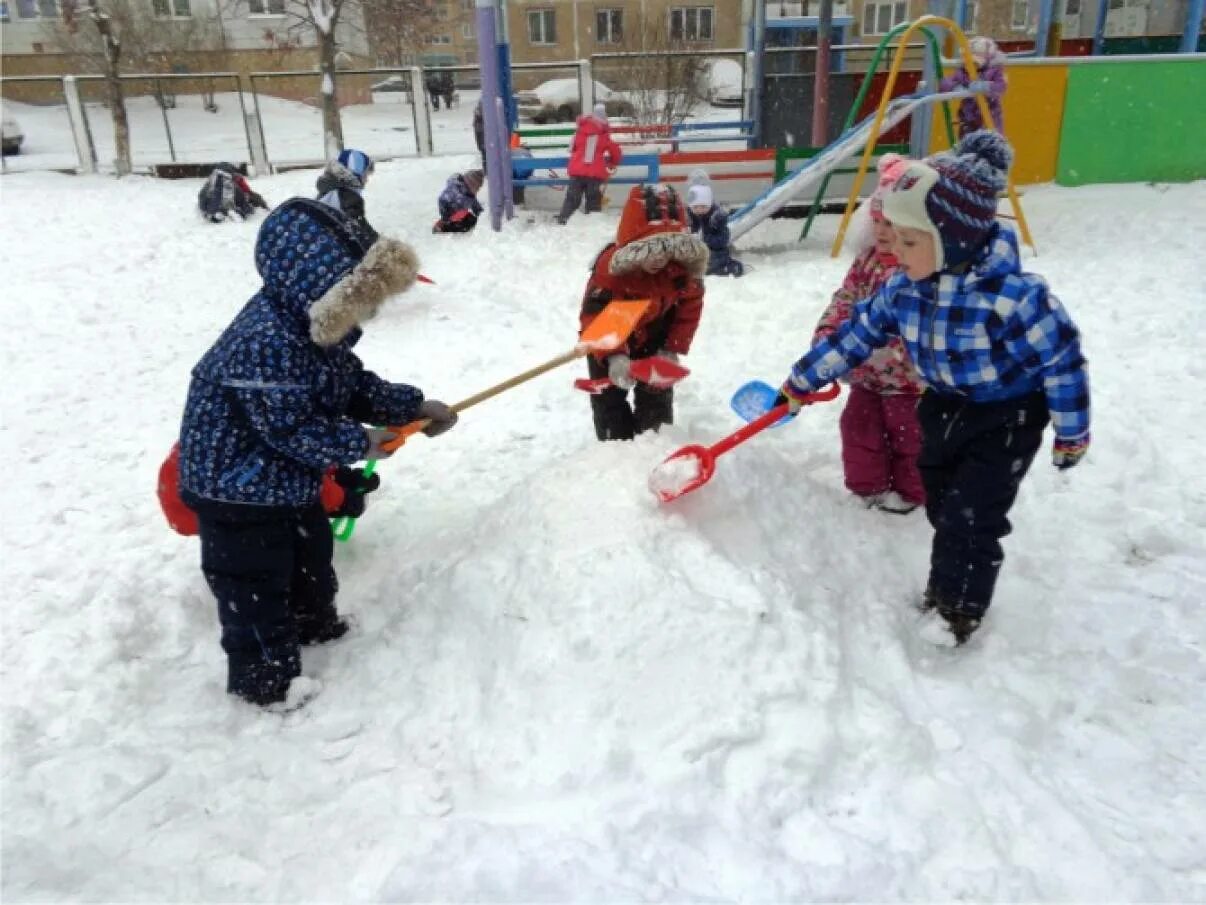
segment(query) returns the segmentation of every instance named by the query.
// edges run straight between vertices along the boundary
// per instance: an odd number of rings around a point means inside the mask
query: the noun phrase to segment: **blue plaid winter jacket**
[[[901,272],[891,277],[875,295],[860,302],[841,328],[811,348],[794,366],[786,388],[800,394],[818,389],[860,364],[894,335],[901,337],[916,368],[929,387],[940,394],[961,395],[976,403],[1011,399],[1041,390],[1045,392],[1056,437],[1077,440],[1089,432],[1089,387],[1077,329],[1042,277],[1021,272],[1016,236],[1008,229],[996,224],[968,271],[959,275],[945,272],[915,283]]]
[[[363,424],[400,424],[413,420],[424,397],[419,389],[386,382],[365,369],[351,349],[362,333],[357,327],[334,346],[322,347],[311,341],[308,308],[354,268],[367,249],[341,213],[315,201],[294,198],[277,208],[264,222],[257,240],[254,258],[264,283],[193,370],[180,432],[180,485],[183,492],[210,500],[276,506],[305,506],[317,499],[323,471],[332,464],[352,464],[364,458],[369,443]]]

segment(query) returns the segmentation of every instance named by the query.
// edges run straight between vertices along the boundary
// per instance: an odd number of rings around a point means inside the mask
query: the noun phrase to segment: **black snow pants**
[[[597,437],[600,441],[633,439],[635,435],[673,422],[673,388],[658,389],[638,382],[632,391],[633,399],[631,406],[628,400],[629,391],[613,387],[591,396],[592,413]],[[591,356],[587,358],[590,378],[608,377],[608,365]],[[633,355],[634,359],[654,354],[657,349],[647,349]]]
[[[586,177],[571,177],[567,187],[565,199],[557,219],[563,225],[576,212],[580,205],[584,194],[586,199],[585,211],[587,214],[602,211],[602,180]]]
[[[1007,515],[1016,498],[1019,487],[1040,446],[1049,415],[1045,396],[1041,392],[999,402],[975,403],[963,397],[942,395],[930,390],[924,394],[917,411],[924,438],[918,464],[926,494],[926,513],[934,530],[929,587],[941,608],[979,619],[989,607],[1004,554],[1000,540],[1012,530]]]
[[[284,700],[289,684],[301,671],[300,645],[318,639],[338,618],[334,604],[338,584],[332,564],[333,540],[328,519],[320,503],[300,509],[222,503],[193,497],[185,501],[197,512],[200,530],[202,571],[218,603],[222,646],[228,658],[228,691],[259,705]]]

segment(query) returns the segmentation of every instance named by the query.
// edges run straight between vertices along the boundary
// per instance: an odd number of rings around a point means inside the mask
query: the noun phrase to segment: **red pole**
[[[830,59],[832,40],[832,26],[833,4],[832,0],[821,0],[821,6],[817,34],[817,47],[814,88],[811,144],[819,149],[828,143],[829,77],[831,64]]]

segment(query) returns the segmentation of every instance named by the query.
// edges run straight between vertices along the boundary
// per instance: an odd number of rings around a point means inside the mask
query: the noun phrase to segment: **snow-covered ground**
[[[1206,481],[1202,480],[1206,186],[1031,187],[1023,198],[1042,253],[1031,263],[1055,285],[1082,328],[1094,386],[1094,447],[1082,468],[1057,475],[1043,453],[1021,491],[996,602],[976,642],[958,652],[930,649],[915,636],[912,606],[924,582],[930,533],[920,512],[904,518],[861,510],[842,489],[836,425],[840,402],[817,407],[721,458],[712,483],[673,505],[658,505],[645,486],[649,469],[681,444],[715,441],[738,425],[727,398],[746,378],[782,379],[846,266],[824,255],[833,217],[805,247],[794,242],[799,222],[771,221],[741,240],[749,277],[711,282],[673,429],[626,444],[597,444],[570,366],[470,410],[446,437],[415,440],[381,468],[384,480],[352,542],[337,550],[341,608],[359,621],[354,635],[304,658],[322,693],[299,713],[267,714],[227,697],[214,606],[199,572],[197,543],[168,531],[154,501],[156,470],[174,437],[190,367],[257,286],[251,252],[257,223],[205,226],[192,215],[197,183],[30,174],[0,180],[0,262],[4,276],[3,459],[8,465],[3,526],[3,901],[732,901],[893,900],[1206,901]],[[379,229],[412,240],[436,285],[403,295],[373,323],[359,351],[380,373],[453,401],[569,348],[588,265],[615,228],[615,213],[576,218],[564,229],[524,222],[462,238],[429,235],[439,186],[468,157],[383,163],[368,191],[369,215]],[[314,171],[254,180],[271,202],[312,189]]]

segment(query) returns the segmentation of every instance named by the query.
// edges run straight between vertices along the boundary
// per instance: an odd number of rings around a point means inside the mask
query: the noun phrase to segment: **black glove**
[[[355,468],[347,466],[338,466],[332,478],[344,491],[343,501],[336,511],[328,512],[330,518],[347,517],[358,518],[364,513],[366,506],[365,495],[377,489],[380,485],[380,477],[375,473],[365,477],[363,468]]]

